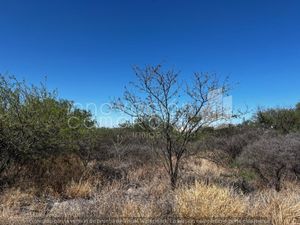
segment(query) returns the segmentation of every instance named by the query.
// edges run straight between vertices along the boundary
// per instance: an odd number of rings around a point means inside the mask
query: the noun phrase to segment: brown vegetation
[[[212,127],[202,127],[201,118],[186,118],[189,126],[197,125],[189,130],[171,129],[168,124],[163,123],[161,131],[168,131],[167,135],[153,138],[153,132],[133,124],[128,126],[111,129],[93,127],[88,130],[84,125],[73,129],[66,122],[70,116],[78,116],[80,122],[87,121],[90,126],[94,124],[90,113],[74,108],[71,102],[59,100],[43,88],[40,90],[36,87],[29,88],[24,84],[14,80],[11,84],[4,77],[0,77],[0,97],[2,101],[0,110],[0,224],[69,224],[70,219],[76,224],[87,224],[79,220],[85,218],[115,218],[136,217],[141,221],[143,217],[160,219],[177,218],[193,219],[214,218],[262,218],[268,220],[273,225],[287,225],[296,224],[300,219],[299,159],[300,137],[299,131],[300,117],[300,106],[287,110],[279,109],[260,111],[253,119],[241,124],[216,129]],[[186,131],[194,134],[186,138]],[[179,149],[172,144],[183,144]],[[52,221],[53,217],[57,217],[60,221]],[[166,143],[172,145],[166,148]],[[179,137],[178,142],[173,140]],[[286,127],[285,121],[289,121]]]
[[[60,196],[52,196],[47,190],[41,191],[34,188],[29,189],[11,188],[4,191],[1,196],[1,224],[14,224],[17,220],[26,221],[26,224],[34,223],[38,219],[46,220],[54,216],[61,219],[60,224],[67,224],[68,219],[91,217],[133,217],[166,218],[170,217],[191,218],[218,218],[222,217],[267,218],[275,225],[286,225],[295,224],[296,220],[300,218],[300,190],[295,183],[288,183],[281,192],[264,189],[246,195],[236,191],[233,186],[213,182],[219,179],[223,179],[224,173],[230,174],[235,173],[234,169],[221,167],[207,160],[198,158],[191,165],[189,160],[184,161],[183,166],[190,176],[195,177],[195,183],[186,183],[182,176],[178,189],[170,192],[164,169],[156,165],[146,164],[138,168],[129,170],[126,178],[110,181],[100,175],[97,177],[98,185],[96,183],[95,175],[88,174],[87,180],[73,181],[65,185],[65,192],[60,193]],[[107,161],[105,165],[109,166],[114,161]],[[93,165],[93,169],[96,173],[97,166]],[[204,178],[210,177],[209,182]]]

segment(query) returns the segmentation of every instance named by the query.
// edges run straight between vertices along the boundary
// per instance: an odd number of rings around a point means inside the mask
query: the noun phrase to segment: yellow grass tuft
[[[273,225],[290,225],[297,224],[296,221],[300,221],[300,197],[299,193],[288,191],[277,192],[273,191],[266,191],[268,192],[263,192],[253,198],[254,204],[249,207],[249,215],[252,216],[265,217],[271,220]]]
[[[90,198],[94,192],[95,190],[95,189],[89,180],[85,181],[80,180],[79,182],[76,182],[72,180],[66,187],[65,191],[65,195],[69,198]]]
[[[283,191],[278,193],[272,190],[261,192],[253,196],[248,197],[234,194],[230,189],[220,187],[213,185],[205,185],[197,182],[196,185],[190,188],[186,188],[178,189],[175,194],[175,204],[174,206],[175,212],[178,216],[186,218],[196,218],[239,217],[256,217],[269,219],[273,225],[293,225],[300,221],[300,197],[299,192],[288,190]]]
[[[214,185],[210,185],[208,186],[200,183],[196,183],[194,187],[189,188],[185,188],[177,190],[175,196],[175,211],[178,216],[186,218],[190,217],[195,218],[201,218],[232,217],[236,217],[245,215],[246,209],[246,205],[243,201],[241,197],[235,195],[228,189],[218,187]]]

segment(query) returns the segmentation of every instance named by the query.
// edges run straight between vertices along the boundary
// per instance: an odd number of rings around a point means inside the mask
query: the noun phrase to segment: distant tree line
[[[255,122],[259,125],[265,128],[277,130],[283,133],[287,133],[300,130],[300,103],[299,103],[293,108],[279,108],[267,109],[265,110],[259,109],[254,119]]]

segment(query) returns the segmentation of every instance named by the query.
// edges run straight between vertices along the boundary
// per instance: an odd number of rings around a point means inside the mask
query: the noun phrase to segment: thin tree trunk
[[[178,174],[177,173],[173,173],[170,175],[170,179],[171,185],[172,190],[175,190],[177,185],[177,178]]]
[[[172,190],[175,190],[177,186],[178,176],[179,161],[176,161],[174,171],[172,171],[171,178],[171,184]]]

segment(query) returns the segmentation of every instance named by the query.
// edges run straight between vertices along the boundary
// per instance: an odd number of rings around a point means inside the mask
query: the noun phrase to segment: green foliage
[[[295,115],[296,113],[297,122],[297,126],[296,124],[297,130],[300,130],[300,101],[297,105],[296,103]]]
[[[250,181],[255,180],[257,176],[255,172],[248,169],[245,169],[241,170],[239,174],[241,178],[245,179],[244,180],[249,182]]]
[[[228,167],[229,165],[229,167],[234,169],[235,168],[239,168],[240,166],[240,165],[236,160],[232,160],[229,164]]]
[[[288,109],[284,108],[271,109],[263,110],[258,110],[255,117],[255,121],[258,125],[263,126],[263,127],[268,129],[272,128],[279,131],[283,133],[288,133],[293,131],[300,130],[300,103],[298,103],[295,108]]]
[[[58,99],[55,92],[49,92],[43,84],[39,86],[28,86],[24,81],[20,82],[13,77],[7,77],[0,75],[0,140],[1,148],[0,152],[1,156],[0,173],[10,162],[15,161],[19,163],[24,163],[68,152],[75,152],[79,150],[78,141],[90,130],[85,127],[92,127],[94,123],[89,112],[74,108],[72,101],[62,100]]]

